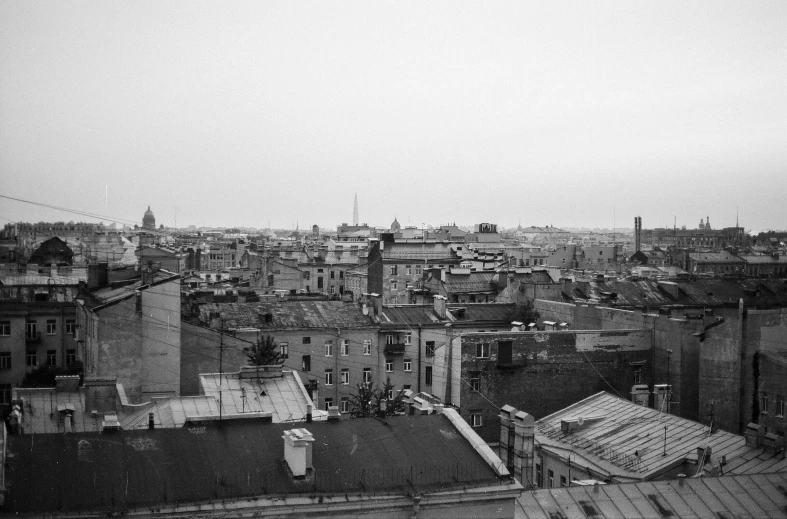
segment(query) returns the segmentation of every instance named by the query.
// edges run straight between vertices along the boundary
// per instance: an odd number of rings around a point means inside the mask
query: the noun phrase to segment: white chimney
[[[299,478],[305,477],[308,470],[313,470],[312,459],[312,443],[314,439],[311,433],[304,428],[288,430],[284,432],[284,453],[285,459],[294,477]]]
[[[440,319],[446,319],[447,317],[446,313],[447,309],[447,298],[443,296],[439,295],[434,295],[434,310],[437,315]]]

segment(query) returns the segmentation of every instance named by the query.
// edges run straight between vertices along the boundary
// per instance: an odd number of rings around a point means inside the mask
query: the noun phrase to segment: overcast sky
[[[0,1],[0,194],[139,222],[149,204],[161,224],[177,225],[268,226],[330,227],[352,220],[353,194],[358,193],[361,221],[387,227],[396,215],[403,225],[492,222],[504,226],[537,225],[608,227],[633,227],[633,216],[642,215],[644,228],[676,224],[694,227],[708,214],[714,227],[735,225],[736,206],[746,229],[787,228],[787,2],[491,2],[206,2],[142,1],[42,2]],[[78,216],[0,199],[0,221],[89,220]]]

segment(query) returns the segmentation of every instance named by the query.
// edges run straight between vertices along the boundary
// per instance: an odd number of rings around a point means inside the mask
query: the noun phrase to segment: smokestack
[[[150,412],[148,416],[148,428],[149,430],[153,430],[155,427],[154,417],[154,413],[152,412]]]
[[[642,226],[641,217],[637,216],[635,218],[635,252],[639,252],[641,249],[641,236]]]
[[[306,421],[308,423],[312,422],[313,418],[313,409],[312,404],[307,404]]]

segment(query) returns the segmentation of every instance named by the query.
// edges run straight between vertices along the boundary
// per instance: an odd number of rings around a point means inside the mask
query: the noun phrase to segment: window
[[[335,279],[335,271],[331,270],[330,273],[330,279]]]
[[[342,368],[340,373],[341,377],[341,384],[344,385],[349,385],[349,369],[345,368]]]
[[[432,385],[432,380],[433,370],[432,366],[427,366],[425,369],[425,385],[430,386]]]
[[[480,371],[470,371],[470,387],[472,391],[480,391]]]
[[[11,402],[12,384],[0,384],[0,404],[10,404]]]
[[[398,284],[396,281],[392,281],[391,284],[391,290],[393,291],[397,291],[398,289]]]
[[[344,271],[339,271],[339,279],[344,279]]]
[[[363,371],[363,383],[366,384],[370,384],[371,382],[371,368],[364,368]]]
[[[347,339],[342,339],[341,344],[341,355],[344,356],[348,356],[349,354],[349,340]]]
[[[421,265],[416,265],[415,268],[415,275],[420,276],[422,273],[422,269]]]
[[[371,340],[364,340],[363,343],[363,354],[366,355],[371,355]]]
[[[391,361],[386,361],[385,366],[386,372],[393,372],[393,362]]]
[[[75,364],[77,359],[76,354],[76,349],[67,349],[66,352],[66,365],[70,365]]]
[[[0,369],[11,369],[12,365],[11,364],[11,353],[9,352],[0,352]]]
[[[76,332],[76,321],[72,319],[67,319],[65,325],[65,330],[66,334],[73,336],[75,336]]]
[[[551,488],[553,487],[554,479],[554,474],[552,470],[548,470],[548,478],[547,485],[550,489]]]
[[[46,328],[47,332],[47,335],[55,335],[57,330],[57,321],[55,320],[47,320]]]
[[[326,369],[325,372],[325,384],[326,386],[333,385],[333,370],[331,369]]]
[[[325,398],[324,400],[325,410],[328,411],[330,407],[334,406],[333,405],[333,399],[331,398]]]
[[[37,323],[34,321],[28,321],[26,324],[26,337],[29,338],[36,338],[37,336]]]
[[[386,337],[386,345],[390,345],[394,344],[394,336],[391,334],[387,334]]]
[[[490,354],[490,343],[478,343],[476,349],[476,358],[489,358]]]
[[[760,409],[761,413],[767,414],[768,412],[768,394],[765,392],[761,392],[760,403]]]
[[[482,415],[479,413],[474,413],[470,415],[470,423],[471,427],[476,428],[481,427],[482,425]]]
[[[10,336],[11,330],[11,326],[10,321],[0,321],[0,336]]]
[[[541,464],[536,464],[536,485],[539,487],[543,487],[543,473]]]
[[[317,273],[323,273],[323,269],[319,268],[317,269]]]
[[[642,384],[642,367],[640,366],[635,366],[633,370],[633,384],[637,385],[638,384]]]
[[[404,359],[403,362],[403,371],[407,372],[411,372],[412,370],[412,363],[411,359]]]
[[[47,365],[51,366],[55,366],[57,362],[57,350],[47,350],[46,363]]]
[[[302,337],[302,344],[311,344],[311,337],[309,336],[305,336],[307,337]]]
[[[332,351],[333,345],[333,341],[331,340],[326,340],[325,343],[325,355],[326,357],[330,357],[333,355]]]
[[[412,333],[408,332],[405,335],[405,345],[410,345],[412,340]]]
[[[425,356],[429,357],[434,356],[435,352],[435,342],[433,341],[426,341],[425,345],[426,347]]]
[[[333,285],[332,284],[329,288],[329,290],[330,294],[334,294],[335,292],[335,286]]]
[[[412,274],[412,270],[410,265],[405,265],[406,275],[409,276]]]
[[[281,356],[285,359],[288,358],[289,350],[288,342],[280,342],[279,344],[280,348],[280,352]]]
[[[29,367],[33,367],[37,366],[37,352],[35,351],[27,351],[26,356],[26,365]]]
[[[348,397],[341,397],[340,402],[340,412],[344,413],[348,413],[350,409],[350,402]]]
[[[394,391],[393,389],[389,389],[387,394],[387,398],[388,400],[392,400],[394,397]]]
[[[783,395],[777,395],[777,401],[776,399],[777,405],[777,414],[782,417],[784,417],[787,410],[785,403],[785,400]]]
[[[391,265],[390,268],[390,274],[393,275],[397,275],[397,265]]]
[[[302,358],[302,371],[310,371],[311,366],[310,355],[303,355]]]

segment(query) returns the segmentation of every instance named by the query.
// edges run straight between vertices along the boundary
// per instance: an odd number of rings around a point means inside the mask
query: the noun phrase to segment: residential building
[[[77,299],[77,328],[78,358],[83,361],[86,378],[116,378],[123,386],[131,403],[146,401],[154,396],[178,394],[180,388],[181,312],[180,275],[164,270],[152,271],[144,268],[140,279],[120,286],[109,286],[81,294]]]
[[[747,276],[761,278],[787,278],[787,256],[780,255],[779,253],[770,253],[772,254],[752,255],[740,255],[739,257],[745,261],[745,273]]]
[[[724,250],[716,252],[689,252],[686,256],[686,270],[691,273],[696,274],[712,274],[720,276],[724,275],[743,274],[746,265],[746,261]]]
[[[188,253],[181,251],[179,248],[170,246],[144,246],[134,251],[140,265],[156,264],[162,269],[177,273],[185,272],[187,268],[187,263]]]
[[[273,337],[285,357],[284,368],[298,371],[320,410],[336,405],[342,412],[351,413],[351,398],[357,394],[357,385],[373,381],[380,384],[384,379],[378,368],[383,362],[377,338],[377,326],[368,315],[363,315],[360,305],[338,301],[293,301],[280,300],[273,302],[214,304],[206,304],[201,307],[200,322],[216,330],[220,330],[251,342],[256,342],[257,338],[267,335]]]

